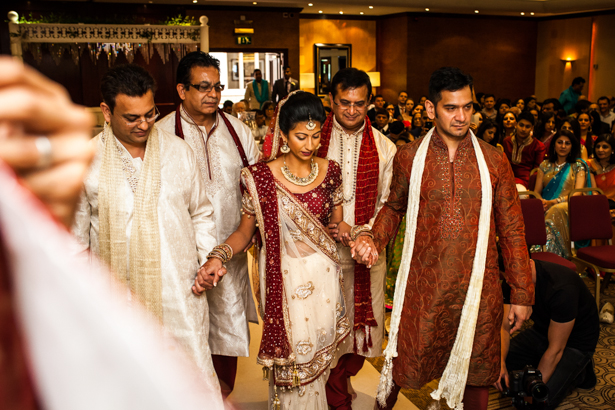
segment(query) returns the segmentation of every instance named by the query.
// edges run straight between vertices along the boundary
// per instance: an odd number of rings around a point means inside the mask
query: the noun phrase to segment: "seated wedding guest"
[[[485,119],[482,123],[478,128],[476,132],[476,136],[481,139],[493,146],[498,148],[503,151],[503,146],[498,143],[498,137],[499,133],[498,130],[498,126],[494,121],[490,119]]]
[[[223,104],[223,106],[222,111],[223,111],[228,114],[232,114],[233,102],[230,100],[225,100]]]
[[[417,113],[413,115],[412,124],[412,125],[409,132],[413,137],[415,139],[423,135],[423,128],[422,113]]]
[[[515,176],[518,190],[527,190],[531,170],[538,167],[544,158],[545,148],[542,142],[532,136],[535,120],[533,116],[527,112],[523,112],[518,118],[515,135],[504,139],[503,144],[504,152],[508,158]]]
[[[370,109],[367,111],[367,115],[371,122],[373,123],[375,122],[376,110],[379,109],[384,109],[384,107],[386,103],[383,96],[379,94],[374,97],[374,107]]]
[[[525,100],[522,98],[520,98],[516,100],[515,101],[514,107],[515,106],[521,110],[521,112],[525,110]]]
[[[411,118],[412,114],[415,104],[413,99],[409,97],[406,101],[405,108],[404,112],[402,113],[402,117],[404,121],[411,121]]]
[[[605,96],[601,96],[603,97],[598,98],[597,103],[599,108],[599,112],[601,119],[603,123],[607,124],[608,128],[610,129],[615,121],[615,113],[611,111],[609,98]]]
[[[372,125],[385,136],[388,136],[389,132],[389,116],[386,110],[382,108],[375,108],[375,120]]]
[[[256,128],[251,130],[252,134],[257,142],[258,143],[262,143],[266,134],[268,129],[268,125],[266,123],[266,118],[264,112],[261,110],[255,110],[255,122]]]
[[[501,117],[503,117],[506,112],[510,109],[510,100],[508,99],[502,98],[504,99],[499,99],[495,107],[497,114]]]
[[[579,142],[581,132],[580,125],[576,119],[567,117],[567,118],[559,122],[559,126],[557,127],[557,131],[568,131],[572,133]],[[584,145],[580,145],[579,157],[585,161],[589,160],[588,159],[588,154],[586,149]]]
[[[406,110],[406,103],[408,99],[408,95],[406,91],[401,91],[398,95],[398,100],[397,105],[394,105],[394,109],[393,118],[396,119],[400,118],[402,115]],[[388,106],[387,109],[388,111]]]
[[[540,114],[538,109],[534,108],[534,109],[525,110],[531,113],[535,119],[535,122],[538,123],[539,119],[539,114]]]
[[[509,110],[503,115],[500,126],[501,132],[500,141],[507,137],[511,137],[511,136],[515,135],[518,116],[513,111]]]
[[[385,108],[387,112],[389,117],[388,122],[391,123],[396,120],[401,119],[401,114],[400,116],[396,116],[395,114],[396,108],[393,104],[389,103],[387,103]]]
[[[596,385],[597,381],[593,363],[593,356],[599,339],[600,329],[597,307],[594,298],[583,281],[575,271],[557,264],[535,260],[530,260],[533,281],[535,285],[535,302],[531,316],[533,325],[511,338],[509,321],[506,317],[510,307],[510,288],[503,280],[502,289],[505,304],[504,318],[501,331],[502,355],[500,377],[494,386],[503,392],[510,383],[508,371],[523,370],[528,364],[541,372],[543,381],[547,386],[549,391],[546,405],[540,404],[527,404],[524,408],[554,410],[575,388],[590,389]],[[506,385],[502,386],[502,377]]]
[[[481,111],[481,109],[480,104],[476,103],[473,103],[472,114],[470,122],[470,128],[471,128],[473,132],[475,132],[482,122],[484,117]]]
[[[479,92],[475,94],[476,100],[479,105],[480,105],[481,109],[482,110],[484,102],[485,97],[485,93]]]
[[[597,135],[601,135],[607,133],[612,133],[611,129],[606,124],[601,121],[599,112],[596,110],[590,110],[589,112],[591,125],[593,133]]]
[[[527,96],[524,100],[525,104],[525,110],[532,110],[537,108],[537,105],[536,98],[532,96],[528,97]]]
[[[590,102],[586,100],[580,100],[575,104],[574,111],[570,116],[575,117],[573,118],[578,118],[578,115],[582,113],[587,113],[589,112]]]
[[[547,234],[546,250],[568,259],[571,257],[571,253],[568,224],[568,195],[572,190],[590,185],[590,177],[587,164],[579,158],[580,152],[580,145],[573,133],[563,130],[556,134],[549,147],[548,158],[541,163],[537,172],[535,191],[542,196],[545,215]]]
[[[494,109],[495,103],[495,96],[492,94],[486,94],[484,100],[483,109],[483,113],[487,119],[488,118],[495,120],[498,113],[498,112],[495,107]]]
[[[615,137],[611,134],[603,134],[594,141],[594,158],[590,161],[592,176],[592,185],[602,190],[609,200],[614,232],[615,234]]]
[[[399,121],[393,121],[395,122],[389,124],[389,133],[388,137],[391,141],[395,143],[402,134],[407,132],[403,122]]]
[[[269,127],[274,116],[275,110],[275,105],[272,101],[268,101],[263,104],[262,110],[265,116],[265,124]]]
[[[427,97],[426,95],[422,95],[419,100],[419,105],[420,105],[424,106],[426,99],[427,101]]]
[[[420,104],[419,104],[415,106],[412,112],[412,115],[415,115],[417,113],[422,113],[424,110],[424,105]]]
[[[237,118],[240,118],[240,114],[246,111],[246,105],[243,101],[243,100],[238,102],[233,105],[231,115],[232,115]]]
[[[541,111],[542,113],[551,112],[556,113],[560,108],[561,110],[561,104],[560,104],[558,99],[553,98],[549,98],[544,101],[541,107]]]
[[[590,115],[586,112],[582,112],[578,114],[576,121],[578,122],[579,126],[580,133],[579,138],[581,146],[586,148],[585,149],[588,157],[593,157],[593,144],[597,136],[592,133],[591,120]]]

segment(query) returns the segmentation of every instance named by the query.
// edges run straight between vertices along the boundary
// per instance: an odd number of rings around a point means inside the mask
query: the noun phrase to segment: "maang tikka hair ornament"
[[[316,127],[316,123],[312,120],[311,116],[312,115],[308,113],[308,121],[306,125],[306,129],[310,131],[314,130]]]

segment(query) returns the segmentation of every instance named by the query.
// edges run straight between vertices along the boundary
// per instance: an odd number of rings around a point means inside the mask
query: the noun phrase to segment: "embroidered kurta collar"
[[[435,147],[448,153],[448,147],[441,137],[439,135],[436,128],[432,136],[432,142]],[[469,130],[468,132],[461,142],[459,144],[455,158],[457,158],[457,154],[470,148],[471,148],[472,144],[470,135]]]
[[[181,111],[181,115],[182,119],[186,121],[188,124],[195,125],[200,128],[202,127],[208,137],[214,133],[218,126],[220,118],[219,117],[220,114],[217,110],[215,113],[215,120],[214,124],[211,129],[208,132],[205,126],[200,126],[194,122],[190,115],[187,112],[183,106],[183,104],[180,105]]]
[[[531,135],[526,138],[521,144],[518,144],[516,135],[511,137],[512,147],[512,162],[515,164],[521,164],[523,149],[528,146],[531,145],[534,139]]]

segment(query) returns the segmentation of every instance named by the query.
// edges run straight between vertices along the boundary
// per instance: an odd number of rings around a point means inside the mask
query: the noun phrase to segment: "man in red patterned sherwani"
[[[400,388],[416,389],[441,376],[448,362],[456,338],[477,251],[478,226],[483,190],[475,147],[480,147],[491,183],[492,201],[489,226],[484,235],[487,253],[477,318],[463,402],[466,409],[487,409],[488,387],[497,380],[500,369],[500,340],[499,329],[503,314],[502,294],[499,283],[496,242],[498,236],[506,267],[505,278],[513,290],[512,302],[514,306],[508,318],[516,330],[530,317],[534,294],[521,210],[511,166],[501,151],[475,138],[469,130],[472,107],[472,78],[455,68],[443,68],[433,73],[429,85],[430,95],[425,105],[428,114],[435,124],[434,132],[399,149],[395,159],[390,193],[387,202],[379,213],[372,228],[373,240],[367,235],[359,236],[352,245],[355,258],[368,262],[373,248],[380,252],[396,234],[400,222],[407,211],[413,162],[422,141],[431,135],[427,148],[422,178],[417,180],[420,187],[419,203],[413,251],[404,294],[395,296],[403,298],[397,337],[397,355],[392,362],[393,389],[384,408],[393,408]]]

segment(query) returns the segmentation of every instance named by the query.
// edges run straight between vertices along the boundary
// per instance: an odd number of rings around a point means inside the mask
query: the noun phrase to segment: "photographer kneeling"
[[[555,409],[560,402],[575,388],[591,389],[597,384],[592,360],[600,332],[596,302],[584,283],[577,273],[563,266],[547,262],[531,260],[532,275],[536,290],[535,303],[531,317],[534,323],[532,327],[522,331],[516,337],[510,338],[510,326],[507,319],[509,305],[510,289],[504,280],[502,284],[505,308],[502,330],[502,366],[499,381],[494,386],[503,392],[509,384],[508,371],[522,370],[528,365],[538,369],[549,390],[547,405],[538,408]],[[504,377],[506,385],[502,382]]]

